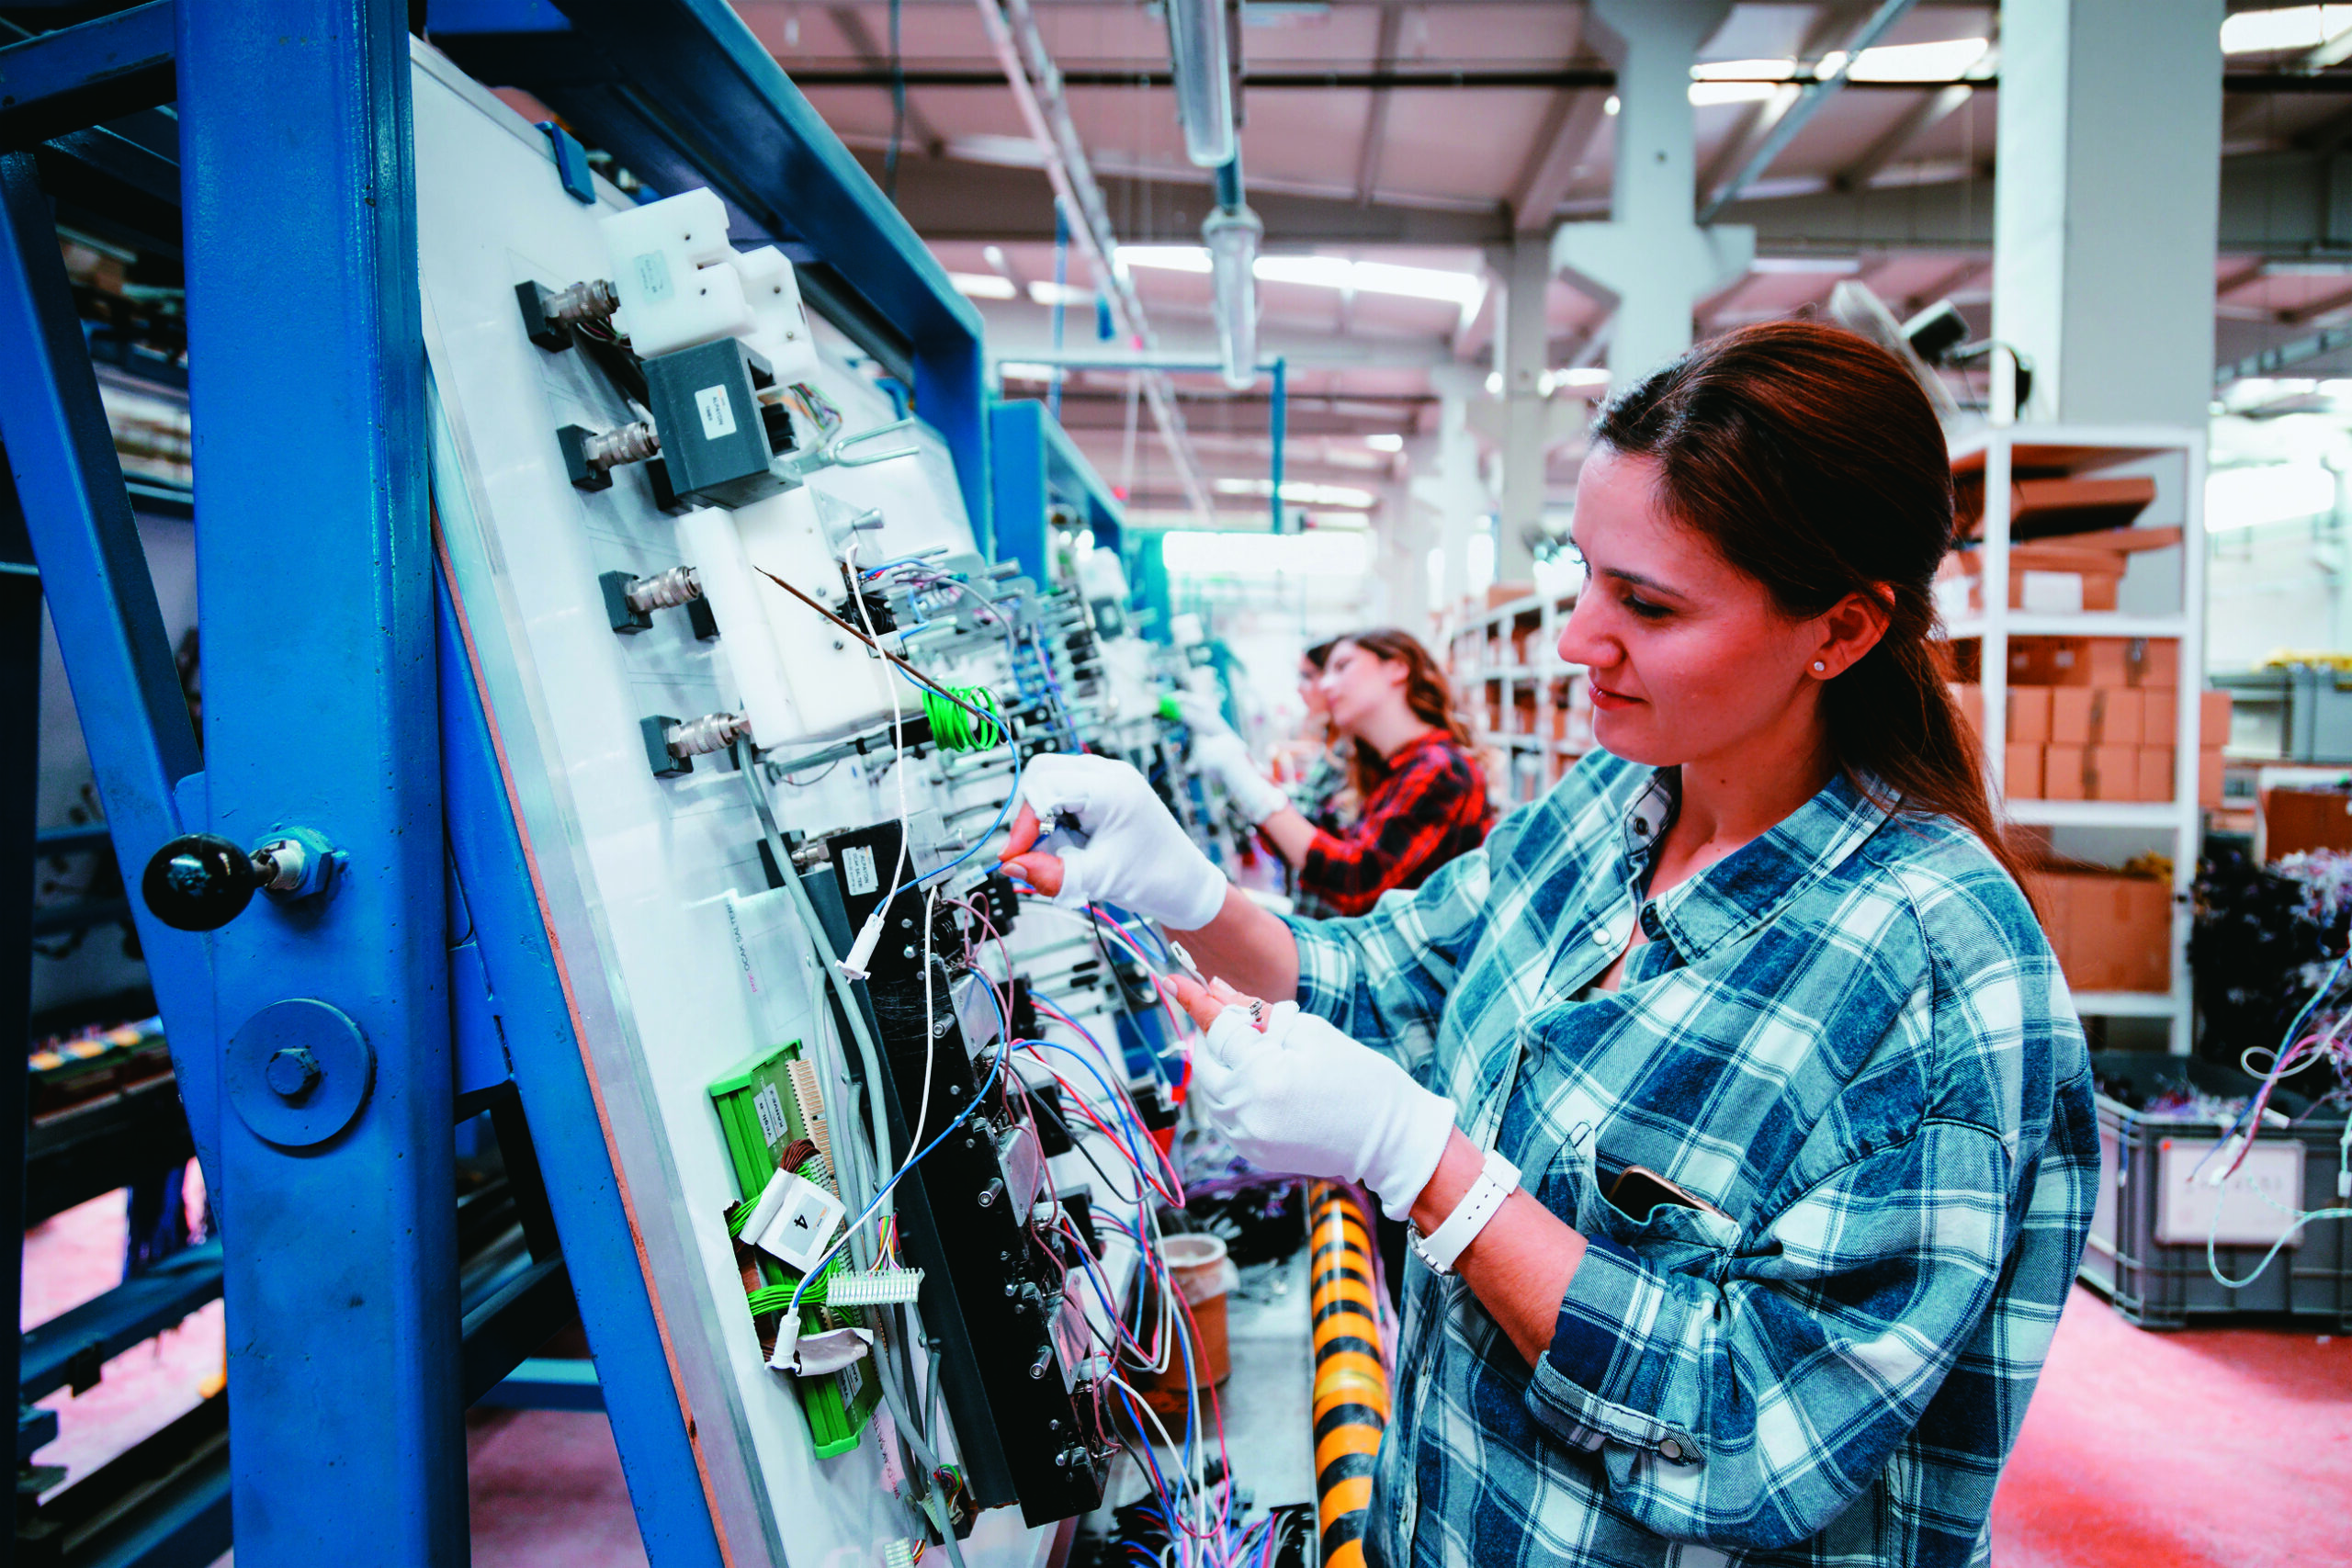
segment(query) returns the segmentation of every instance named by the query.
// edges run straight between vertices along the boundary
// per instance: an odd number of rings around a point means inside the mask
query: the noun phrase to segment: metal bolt
[[[984,1209],[992,1207],[1002,1191],[1004,1184],[1001,1178],[992,1179],[978,1194],[978,1204]]]
[[[913,944],[908,944],[902,950],[902,957],[910,960],[916,958],[918,950]]]
[[[1052,1366],[1053,1351],[1050,1345],[1041,1348],[1037,1357],[1029,1369],[1029,1376],[1034,1381],[1042,1381]]]
[[[949,1027],[949,1021],[944,1019],[936,1020],[931,1032],[934,1039],[942,1038],[947,1033]]]
[[[314,1056],[304,1047],[279,1048],[266,1062],[264,1074],[266,1086],[283,1100],[293,1100],[305,1094],[321,1081],[322,1073]]]

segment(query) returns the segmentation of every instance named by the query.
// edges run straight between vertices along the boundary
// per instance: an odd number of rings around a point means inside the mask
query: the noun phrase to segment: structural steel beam
[[[0,149],[26,148],[65,132],[169,101],[175,96],[174,0],[152,0],[147,4],[0,48]]]

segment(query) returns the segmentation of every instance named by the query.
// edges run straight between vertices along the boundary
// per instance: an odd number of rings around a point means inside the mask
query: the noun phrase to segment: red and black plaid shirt
[[[1441,730],[1430,730],[1387,759],[1390,771],[1364,800],[1357,824],[1343,832],[1317,830],[1298,874],[1298,886],[1345,917],[1367,913],[1390,888],[1417,888],[1434,870],[1482,843],[1494,819],[1482,769],[1471,753]]]

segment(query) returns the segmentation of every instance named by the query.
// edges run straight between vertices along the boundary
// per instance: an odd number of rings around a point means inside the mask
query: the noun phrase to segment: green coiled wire
[[[923,706],[935,742],[945,750],[962,753],[989,750],[1009,741],[1010,730],[994,694],[985,686],[946,687],[954,701],[926,689],[922,694]]]

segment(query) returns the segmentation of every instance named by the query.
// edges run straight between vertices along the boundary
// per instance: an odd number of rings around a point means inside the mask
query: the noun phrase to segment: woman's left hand
[[[1205,1042],[1194,1053],[1191,1093],[1206,1116],[1243,1156],[1271,1170],[1363,1182],[1379,1195],[1390,1218],[1403,1219],[1437,1168],[1453,1131],[1454,1103],[1422,1088],[1397,1064],[1288,1001],[1273,1006],[1241,996],[1219,981],[1206,987],[1181,976],[1173,982],[1177,997],[1205,1031]]]

